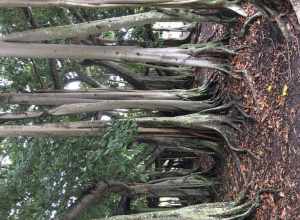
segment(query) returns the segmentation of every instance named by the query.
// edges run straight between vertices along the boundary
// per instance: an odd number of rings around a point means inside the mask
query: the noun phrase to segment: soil
[[[274,24],[263,18],[258,19],[252,26],[244,38],[239,37],[239,33],[245,20],[241,20],[234,29],[230,44],[230,48],[243,48],[233,60],[235,68],[239,70],[246,70],[246,76],[243,80],[229,79],[229,90],[234,94],[242,98],[245,109],[255,120],[255,124],[249,124],[240,138],[240,147],[250,149],[257,157],[253,164],[246,156],[238,164],[235,158],[229,156],[227,166],[225,170],[226,190],[224,200],[235,199],[248,183],[250,187],[250,196],[254,196],[259,189],[274,189],[279,191],[275,194],[266,193],[261,196],[263,202],[256,214],[256,219],[260,220],[285,219],[300,219],[300,109],[300,30],[296,15],[292,12],[285,15],[285,20],[288,24],[288,28],[293,34],[291,42],[287,42],[279,33]],[[254,8],[246,4],[245,8],[249,16],[255,13]],[[243,176],[252,177],[246,183]],[[215,27],[207,31],[211,32]]]

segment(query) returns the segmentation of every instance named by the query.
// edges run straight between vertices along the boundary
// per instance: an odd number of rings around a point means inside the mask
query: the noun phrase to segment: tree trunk
[[[106,126],[107,128],[107,123],[100,121],[81,121],[83,122],[60,123],[54,123],[38,125],[10,125],[0,126],[0,137],[9,137],[28,136],[33,137],[54,136],[62,137],[69,136],[102,136],[104,133]]]
[[[48,41],[60,39],[76,38],[83,39],[87,38],[91,35],[95,35],[99,33],[108,31],[113,30],[118,30],[125,27],[135,27],[142,26],[146,24],[152,24],[156,22],[176,21],[205,22],[213,21],[217,21],[217,17],[207,16],[188,16],[188,12],[182,16],[178,16],[155,11],[154,11],[144,13],[111,18],[107,19],[75,24],[62,26],[43,28],[21,32],[13,33],[7,35],[2,37],[2,41],[25,42],[35,42]]]
[[[88,136],[102,136],[106,128],[110,126],[110,122],[101,121],[83,121],[79,122],[59,123],[52,123],[40,125],[6,125],[0,126],[0,137],[16,137],[20,136],[41,137],[45,136],[56,137],[65,137]],[[178,129],[156,128],[149,128],[139,127],[138,130],[139,135],[146,137],[153,137],[155,136],[160,137],[194,137],[194,134],[187,129]]]
[[[58,7],[101,7],[105,8],[116,7],[130,7],[153,6],[159,6],[168,8],[172,7],[179,8],[185,7],[209,9],[221,8],[225,8],[233,5],[238,1],[222,0],[213,1],[201,0],[195,1],[189,2],[191,1],[177,0],[118,0],[120,1],[112,0],[10,0],[2,0],[0,3],[0,7],[29,7],[27,6],[36,7],[49,7],[53,6]]]
[[[300,1],[298,0],[290,0],[290,1],[297,16],[299,24],[300,26]]]
[[[55,58],[68,59],[66,58],[75,59],[93,59],[108,60],[123,61],[145,63],[151,63],[175,65],[212,68],[225,72],[230,73],[230,71],[226,71],[226,68],[216,60],[210,60],[206,58],[199,58],[192,56],[193,53],[190,48],[185,49],[183,48],[145,48],[133,47],[111,46],[94,46],[72,45],[42,44],[33,44],[29,43],[25,44],[21,43],[7,43],[1,42],[0,45],[1,48],[0,53],[0,57],[11,57],[34,58]],[[196,53],[200,53],[198,49]]]
[[[131,70],[124,65],[115,62],[107,61],[97,61],[92,64],[104,66],[105,68],[113,74],[119,76],[129,83],[134,89],[145,90],[155,90],[178,89],[184,89],[191,88],[193,80],[193,76],[184,76],[183,74],[175,77],[162,76],[156,77],[141,77],[139,73],[136,73]]]
[[[111,193],[116,193],[125,192],[129,190],[127,186],[120,182],[110,181],[108,182],[100,182],[96,184],[95,189],[94,189],[86,195],[72,207],[68,213],[63,217],[63,220],[69,220],[78,219],[83,212],[88,208],[96,203],[97,203],[106,198],[106,196],[110,194]]]
[[[129,83],[135,89],[142,90],[144,90],[148,89],[146,84],[142,80],[138,79],[137,74],[128,69],[126,66],[115,62],[109,61],[99,61],[95,62],[91,62],[94,64],[103,66],[107,69],[113,74],[119,76]]]
[[[170,177],[161,179],[157,179],[145,184],[138,184],[130,187],[131,191],[129,196],[146,195],[149,197],[153,197],[157,198],[162,197],[198,197],[199,200],[203,202],[208,200],[212,193],[213,188],[217,182],[212,181],[200,176],[198,176],[195,174],[191,174],[191,175],[179,177]]]
[[[115,216],[107,218],[105,220],[219,220],[240,219],[244,219],[255,211],[256,205],[252,202],[247,202],[243,204],[239,205],[233,202],[220,202],[218,203],[207,203],[196,205],[186,207],[169,211],[162,211],[145,213],[129,215]],[[97,219],[99,220],[103,220],[105,219]]]
[[[34,116],[39,117],[43,115],[49,115],[56,116],[76,114],[82,113],[97,112],[101,112],[113,110],[118,109],[141,109],[146,110],[167,112],[178,113],[183,112],[187,113],[198,112],[210,109],[216,106],[212,103],[201,101],[189,101],[167,100],[106,100],[100,101],[100,100],[94,103],[84,103],[68,104],[64,105],[48,110],[41,112],[12,113],[0,114],[0,119],[12,120],[14,114],[16,117],[16,119],[21,119],[22,115],[28,118],[34,118]],[[46,99],[43,101],[46,102]]]
[[[91,103],[96,102],[102,100],[144,100],[205,100],[210,98],[208,89],[206,86],[188,90],[170,90],[166,91],[162,90],[150,90],[152,91],[144,90],[146,91],[138,90],[122,90],[102,89],[98,89],[82,91],[70,91],[66,90],[60,91],[50,91],[31,93],[0,93],[0,100],[2,104],[17,104],[40,105],[60,105],[74,103]]]
[[[189,101],[167,100],[107,100],[103,101],[99,101],[95,103],[85,103],[83,104],[79,103],[75,104],[63,105],[50,110],[46,112],[51,115],[63,115],[83,113],[103,111],[107,111],[117,109],[139,109],[156,111],[175,112],[198,112],[209,109],[215,107],[215,105],[208,102],[202,101]]]

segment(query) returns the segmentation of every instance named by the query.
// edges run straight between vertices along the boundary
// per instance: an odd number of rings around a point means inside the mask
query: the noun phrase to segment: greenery
[[[0,170],[1,181],[0,194],[0,216],[10,216],[10,219],[50,219],[59,216],[79,198],[83,196],[84,189],[101,180],[121,180],[127,182],[138,181],[143,170],[143,165],[136,162],[135,157],[143,151],[143,145],[138,145],[134,144],[134,139],[136,135],[136,125],[132,120],[115,122],[102,138],[23,138],[6,139],[2,141],[1,148],[2,153],[9,155],[9,164]],[[107,215],[110,209],[103,203],[95,216],[99,217]],[[109,201],[114,204],[116,197],[112,197]],[[95,215],[95,210],[86,216],[89,217]]]

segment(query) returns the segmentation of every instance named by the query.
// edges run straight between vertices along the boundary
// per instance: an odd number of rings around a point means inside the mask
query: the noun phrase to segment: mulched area
[[[293,42],[288,43],[281,37],[277,33],[267,19],[259,19],[252,25],[244,40],[235,35],[231,40],[231,47],[236,48],[241,48],[245,47],[235,58],[233,62],[236,69],[247,70],[247,77],[243,80],[231,80],[230,84],[231,92],[242,97],[245,108],[248,113],[255,118],[256,122],[254,125],[248,127],[245,132],[240,138],[240,146],[251,150],[259,158],[254,163],[253,167],[250,169],[248,160],[243,161],[240,165],[239,171],[252,176],[250,184],[250,190],[252,195],[260,189],[264,189],[269,188],[279,190],[279,194],[263,194],[263,203],[255,218],[260,220],[281,219],[300,219],[300,141],[299,131],[300,123],[300,113],[299,109],[300,105],[300,51],[299,38],[300,34],[294,26],[297,18],[292,14],[287,16],[287,19],[290,23],[290,28],[294,34],[294,38]],[[230,178],[236,176],[240,176],[232,164],[228,162],[228,187],[227,198],[234,197],[243,189],[241,178]],[[255,13],[249,5],[246,9],[250,15]],[[235,34],[241,29],[242,22],[236,28]],[[233,158],[229,159],[232,162]]]
[[[278,189],[278,194],[267,193],[262,195],[263,203],[257,212],[256,219],[260,220],[283,219],[300,219],[300,119],[300,35],[299,27],[297,31],[297,20],[295,14],[288,14],[285,20],[289,22],[289,29],[294,33],[293,42],[287,43],[276,31],[270,22],[263,18],[258,19],[251,27],[246,37],[241,39],[238,35],[245,20],[240,21],[236,26],[230,41],[230,48],[243,48],[234,59],[233,63],[236,69],[248,71],[245,80],[231,79],[228,84],[231,93],[241,97],[246,111],[257,121],[247,127],[240,138],[240,147],[250,149],[258,158],[251,167],[248,158],[243,158],[237,170],[236,163],[236,158],[229,157],[224,176],[226,181],[226,187],[225,200],[234,199],[245,188],[245,184],[250,184],[250,195],[254,196],[259,189]],[[256,13],[251,6],[246,4],[245,8],[249,15]],[[245,176],[251,178],[250,182],[244,183]]]

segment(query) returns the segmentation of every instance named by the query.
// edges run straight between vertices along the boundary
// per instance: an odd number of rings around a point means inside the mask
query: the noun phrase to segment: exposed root
[[[257,13],[247,19],[244,24],[240,32],[239,36],[242,38],[244,38],[250,27],[250,25],[251,25],[259,18],[263,16],[263,13],[261,12],[257,12]]]

